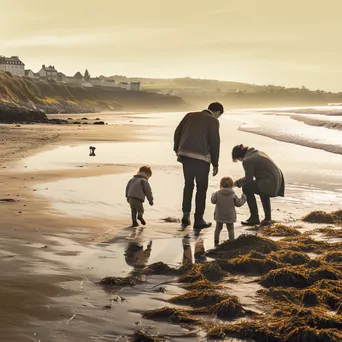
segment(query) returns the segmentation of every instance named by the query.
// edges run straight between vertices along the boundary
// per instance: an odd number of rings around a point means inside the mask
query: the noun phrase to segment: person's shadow
[[[185,266],[193,265],[193,263],[201,264],[206,262],[207,260],[205,253],[206,253],[204,245],[204,242],[202,238],[197,238],[195,239],[194,250],[194,256],[192,253],[191,239],[188,234],[184,236],[182,240],[183,252],[183,258],[182,265]]]

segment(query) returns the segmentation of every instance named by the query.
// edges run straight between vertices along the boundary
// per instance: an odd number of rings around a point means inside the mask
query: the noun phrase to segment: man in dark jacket
[[[247,201],[250,211],[250,218],[242,222],[243,225],[255,225],[260,223],[257,204],[255,194],[259,194],[262,203],[265,215],[265,219],[262,221],[262,225],[271,225],[271,205],[270,198],[279,196],[284,198],[285,188],[285,183],[283,173],[267,154],[264,153],[253,148],[249,148],[242,145],[236,145],[232,151],[232,157],[233,161],[242,161],[245,172],[245,177],[235,181],[234,185],[238,187],[242,187],[243,192],[247,197]]]
[[[183,202],[182,207],[183,213],[182,224],[184,228],[190,225],[190,217],[191,207],[194,185],[194,181],[196,181],[197,192],[196,195],[196,206],[194,226],[195,229],[201,229],[210,227],[212,223],[207,223],[203,218],[205,210],[207,188],[210,168],[211,163],[213,166],[213,177],[218,173],[218,166],[220,147],[219,123],[218,119],[224,112],[223,106],[219,103],[211,103],[207,109],[200,112],[192,112],[187,114],[181,121],[175,131],[174,136],[174,150],[183,166],[183,171],[185,183],[183,194]]]

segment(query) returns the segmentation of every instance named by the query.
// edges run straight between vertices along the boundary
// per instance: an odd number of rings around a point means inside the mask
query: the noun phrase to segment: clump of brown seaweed
[[[141,330],[134,332],[133,336],[128,340],[131,342],[163,342],[167,340],[164,336],[159,336],[161,335],[155,336],[153,336],[148,332],[144,330]]]
[[[342,251],[331,251],[333,252],[329,252],[322,256],[322,259],[327,262],[330,263],[342,263]]]
[[[273,270],[271,271],[260,279],[260,284],[266,287],[286,287],[305,288],[309,286],[309,283],[307,277],[298,271],[290,267],[286,267],[279,269]]]
[[[221,268],[218,262],[214,261],[210,262],[207,262],[203,264],[196,264],[185,270],[182,270],[184,274],[179,278],[179,282],[184,283],[189,283],[201,281],[206,279],[212,281],[217,281],[221,280],[226,276],[226,272]]]
[[[278,250],[280,251],[273,252],[268,256],[277,261],[281,263],[293,265],[293,266],[297,265],[301,265],[306,263],[310,261],[310,257],[307,254],[300,252],[288,250]]]
[[[207,254],[208,257],[216,258],[218,259],[233,258],[238,256],[247,254],[253,251],[267,254],[268,253],[278,250],[279,248],[278,244],[270,239],[254,235],[248,234],[250,235],[241,235],[236,239],[232,241],[227,241],[218,246],[214,249],[208,251]]]
[[[208,289],[206,290],[195,290],[189,291],[184,294],[173,297],[170,300],[170,302],[180,304],[189,305],[195,307],[202,307],[210,305],[214,305],[232,297],[228,295],[214,290]]]
[[[208,331],[207,336],[208,339],[226,339],[227,337],[240,338],[245,339],[250,338],[258,342],[280,342],[281,340],[279,335],[271,328],[265,323],[249,321],[227,325],[216,324],[207,326]]]
[[[208,279],[204,279],[196,282],[191,283],[186,285],[186,289],[189,290],[195,290],[212,289],[224,289],[224,286],[219,284],[216,284],[207,280]]]
[[[278,245],[284,249],[289,250],[302,252],[311,253],[322,254],[328,251],[337,250],[342,246],[338,243],[329,243],[325,241],[321,241],[315,240],[310,237],[306,235],[302,234],[302,235],[294,237],[288,237],[278,241]]]
[[[201,321],[197,319],[189,315],[189,314],[186,310],[182,310],[177,308],[169,307],[164,307],[162,308],[148,311],[143,314],[143,317],[147,319],[156,320],[164,320],[173,323],[177,323],[196,324],[200,322]]]
[[[338,223],[342,221],[342,210],[338,210],[338,211],[327,213],[329,212],[321,211],[313,211],[308,214],[301,219],[305,222],[313,223],[330,224]]]
[[[177,275],[179,274],[179,270],[171,267],[166,264],[162,262],[156,262],[146,267],[143,272],[146,275]]]
[[[257,321],[248,321],[227,325],[214,325],[216,324],[207,325],[207,337],[212,338],[223,339],[229,336],[237,338],[250,338],[259,342],[267,341],[278,342],[305,342],[309,341],[320,342],[337,342],[341,340],[342,336],[341,330],[342,324],[342,316],[327,315],[325,311],[315,308],[315,310],[303,308],[298,308],[294,306],[285,306],[274,312],[267,320]]]
[[[286,236],[294,236],[301,235],[301,232],[295,229],[299,227],[288,226],[283,224],[276,224],[274,225],[268,226],[263,229],[261,233],[265,236],[273,236],[277,237]]]
[[[114,287],[130,286],[134,286],[143,283],[144,279],[141,277],[131,276],[127,276],[129,277],[106,277],[101,280],[98,284],[103,286]]]
[[[267,254],[260,258],[260,254],[257,255],[257,258],[253,258],[254,252],[243,256],[234,258],[230,260],[226,260],[220,259],[218,261],[221,267],[226,271],[233,273],[256,274],[264,274],[274,269],[280,268],[286,266],[283,264],[273,260]]]

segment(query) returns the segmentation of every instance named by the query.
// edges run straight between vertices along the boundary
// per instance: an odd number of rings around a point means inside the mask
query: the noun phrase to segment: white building
[[[35,76],[34,72],[30,69],[29,70],[25,70],[25,76],[29,78],[34,79],[35,77]]]
[[[42,67],[40,71],[39,70],[39,75],[41,79],[51,81],[57,81],[58,77],[58,75],[57,71],[54,66],[51,66],[47,67],[44,65],[42,65]]]
[[[127,82],[120,82],[119,84],[120,88],[127,89],[125,90],[130,90],[131,88],[129,83]]]
[[[97,78],[90,78],[89,82],[94,86],[110,87],[115,88],[113,87],[118,87],[120,86],[116,84],[114,80],[108,80],[95,77]]]
[[[0,57],[0,70],[5,72],[9,72],[13,75],[18,76],[25,76],[25,64],[20,60],[18,56],[7,57],[1,56]]]
[[[141,86],[140,82],[131,82],[130,85],[130,90],[133,91],[139,91],[141,90]]]

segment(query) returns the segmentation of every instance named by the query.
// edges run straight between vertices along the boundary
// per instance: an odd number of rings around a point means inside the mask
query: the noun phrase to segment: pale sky
[[[0,55],[19,55],[28,69],[38,71],[42,64],[51,64],[68,75],[88,68],[92,76],[117,74],[129,76],[152,77],[182,77],[186,76],[263,84],[273,84],[289,86],[300,86],[305,85],[311,89],[322,89],[342,92],[342,0],[172,0],[0,0]]]

